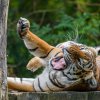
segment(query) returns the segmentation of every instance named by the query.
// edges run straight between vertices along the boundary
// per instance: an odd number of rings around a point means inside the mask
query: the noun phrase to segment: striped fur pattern
[[[98,87],[99,73],[98,67],[100,64],[96,64],[96,58],[97,54],[96,49],[80,44],[70,41],[62,43],[54,47],[48,44],[29,31],[29,21],[26,20],[28,19],[21,18],[18,23],[17,28],[18,26],[18,32],[23,40],[25,44],[28,49],[35,57],[30,60],[27,66],[28,69],[32,71],[34,71],[42,66],[45,66],[45,68],[43,72],[33,80],[28,82],[22,79],[21,81],[18,81],[18,79],[15,80],[14,78],[8,78],[8,88],[15,90],[24,91],[44,92],[49,91],[53,91],[72,90],[94,90]]]

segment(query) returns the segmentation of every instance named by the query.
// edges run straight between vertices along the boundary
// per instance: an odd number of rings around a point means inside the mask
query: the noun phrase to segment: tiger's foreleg
[[[20,18],[17,24],[17,31],[19,35],[22,39],[26,47],[30,52],[32,55],[37,56],[41,58],[45,58],[44,57],[46,58],[49,53],[54,49],[54,47],[48,44],[48,43],[41,39],[33,33],[30,31],[30,23],[27,19],[23,18]]]
[[[38,57],[35,57],[31,59],[28,63],[26,67],[27,67],[27,69],[32,71],[33,72],[37,70],[38,68],[46,66],[45,61],[44,63],[44,59],[43,61],[42,59]]]

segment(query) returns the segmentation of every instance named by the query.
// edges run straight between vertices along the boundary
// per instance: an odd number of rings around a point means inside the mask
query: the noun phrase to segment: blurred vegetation
[[[100,0],[28,0],[30,1],[24,0],[10,0],[9,10],[8,23],[8,45],[7,49],[8,61],[9,76],[29,77],[32,77],[40,73],[41,69],[33,73],[27,70],[26,69],[25,67],[29,60],[30,59],[33,57],[28,51],[24,45],[23,41],[20,39],[16,31],[16,24],[18,20],[20,17],[24,17],[30,20],[31,24],[31,31],[35,33],[38,36],[49,43],[50,44],[55,46],[56,45],[61,42],[67,41],[70,40],[76,41],[90,46],[99,46],[100,44]]]

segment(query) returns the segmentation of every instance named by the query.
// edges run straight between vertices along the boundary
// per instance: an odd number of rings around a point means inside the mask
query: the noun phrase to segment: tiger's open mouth
[[[71,59],[67,58],[69,59],[66,59],[66,55],[69,55],[65,53],[67,52],[65,48],[63,48],[62,51],[62,53],[60,53],[62,55],[58,55],[60,54],[58,53],[59,54],[55,56],[57,57],[52,58],[51,63],[51,64],[53,68],[53,69],[58,70],[63,70],[69,66],[71,62]]]
[[[53,69],[57,70],[61,70],[65,69],[67,65],[66,64],[64,59],[63,56],[59,56],[57,57],[56,57],[51,60],[51,64],[53,68]]]

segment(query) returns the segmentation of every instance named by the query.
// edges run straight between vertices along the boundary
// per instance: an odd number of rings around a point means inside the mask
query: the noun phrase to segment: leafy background
[[[7,47],[8,67],[8,76],[23,77],[33,77],[40,73],[43,70],[41,69],[40,69],[33,73],[32,72],[27,70],[26,67],[26,65],[31,58],[33,57],[28,51],[24,45],[23,41],[20,39],[16,31],[16,26],[17,22],[20,17],[24,17],[30,20],[31,24],[31,31],[38,36],[50,44],[55,46],[56,45],[61,42],[65,42],[66,41],[71,40],[91,46],[100,46],[100,0],[28,0],[30,1],[24,0],[10,0],[9,8],[8,23],[8,43]]]

